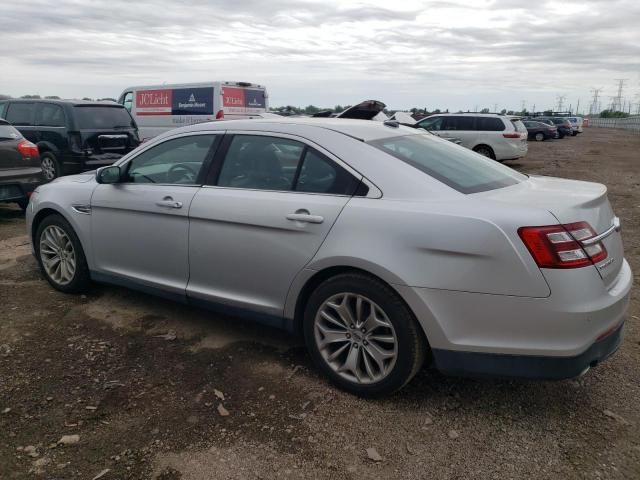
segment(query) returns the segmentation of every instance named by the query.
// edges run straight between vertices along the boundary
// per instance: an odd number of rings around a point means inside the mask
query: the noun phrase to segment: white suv
[[[485,156],[500,161],[524,157],[528,152],[527,135],[527,130],[518,117],[497,115],[498,114],[461,114],[441,114],[430,116],[416,123],[415,128],[422,128],[440,136],[450,137],[455,136],[461,140],[461,145]]]

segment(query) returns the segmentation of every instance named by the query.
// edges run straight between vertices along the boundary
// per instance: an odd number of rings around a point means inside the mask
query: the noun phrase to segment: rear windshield
[[[510,186],[524,181],[527,177],[495,161],[482,156],[470,150],[453,144],[447,141],[440,141],[421,134],[378,139],[367,143],[403,161],[458,191],[467,194],[491,190]]]
[[[100,106],[75,106],[74,108],[76,115],[77,125],[79,129],[107,129],[130,128],[135,128],[135,123],[127,110],[122,107]]]
[[[521,120],[517,119],[518,120],[511,120],[513,125],[514,125],[516,131],[526,133],[527,131],[526,127],[525,126]]]
[[[18,139],[22,137],[22,136],[13,126],[4,124],[0,124],[0,140]]]

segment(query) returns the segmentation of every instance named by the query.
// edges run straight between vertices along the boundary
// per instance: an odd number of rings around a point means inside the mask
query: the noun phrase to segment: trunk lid
[[[481,193],[475,194],[484,198],[501,202],[529,206],[536,206],[547,210],[562,224],[566,224],[584,221],[588,222],[598,235],[611,229],[614,223],[615,216],[608,199],[606,186],[596,183],[548,177],[531,176],[527,181],[512,186]],[[602,240],[608,254],[606,258],[596,264],[596,269],[608,289],[615,283],[616,278],[622,267],[624,253],[621,235],[619,231],[615,231]]]

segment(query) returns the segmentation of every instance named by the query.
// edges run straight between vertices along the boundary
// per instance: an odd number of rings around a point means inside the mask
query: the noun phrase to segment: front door
[[[91,203],[92,219],[92,236],[94,272],[99,279],[118,282],[130,282],[176,295],[184,296],[188,275],[188,263],[189,209],[193,198],[200,187],[202,177],[214,152],[221,135],[194,133],[168,139],[143,151],[121,166],[122,178],[120,183],[99,185],[94,192]]]
[[[315,255],[341,211],[358,187],[361,177],[349,172],[346,167],[295,137],[247,134],[233,136],[223,159],[218,166],[219,172],[209,186],[205,186],[195,195],[190,212],[189,258],[190,276],[187,293],[189,297],[214,303],[220,303],[273,315],[282,315],[287,292],[295,276]]]

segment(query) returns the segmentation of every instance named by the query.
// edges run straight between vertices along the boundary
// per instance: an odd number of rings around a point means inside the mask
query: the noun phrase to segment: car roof
[[[282,117],[281,118],[230,120],[201,123],[170,131],[162,136],[166,136],[178,133],[213,130],[238,131],[269,131],[283,133],[287,133],[287,126],[303,126],[334,131],[365,142],[382,138],[397,136],[419,134],[416,129],[399,125],[395,122],[381,122],[369,120],[363,120],[332,118]]]
[[[432,116],[468,116],[487,117],[510,118],[519,118],[521,117],[510,115],[501,115],[493,113],[483,113],[465,112],[460,113],[440,113],[429,115]],[[424,117],[427,118],[429,117]]]
[[[61,105],[82,106],[104,106],[113,107],[124,108],[124,106],[118,103],[111,101],[89,101],[73,99],[27,99],[17,98],[15,99],[8,99],[2,100],[2,102],[23,103],[48,103]]]

